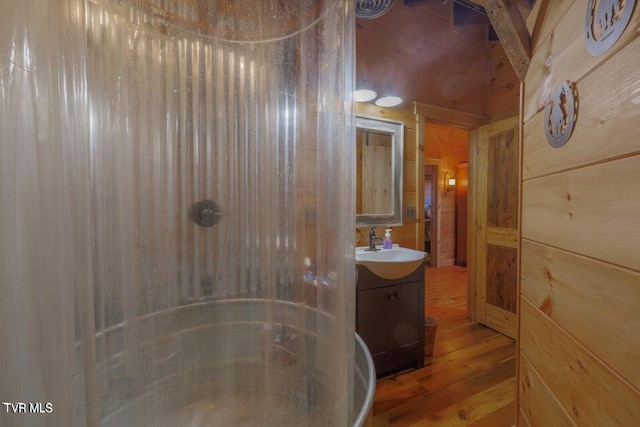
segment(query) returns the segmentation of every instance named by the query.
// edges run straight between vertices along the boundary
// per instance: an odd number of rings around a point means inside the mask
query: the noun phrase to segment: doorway
[[[424,250],[427,254],[427,266],[432,267],[437,267],[438,245],[437,227],[438,215],[438,183],[439,169],[437,165],[425,165],[424,201],[424,216],[425,220],[424,235]]]

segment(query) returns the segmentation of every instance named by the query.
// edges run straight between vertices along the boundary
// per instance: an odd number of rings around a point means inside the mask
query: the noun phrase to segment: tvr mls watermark
[[[49,414],[53,412],[53,404],[49,402],[0,402],[3,405],[5,413],[24,414]]]

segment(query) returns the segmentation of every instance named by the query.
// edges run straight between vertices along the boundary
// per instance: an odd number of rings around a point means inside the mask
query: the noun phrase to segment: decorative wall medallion
[[[552,92],[550,93],[545,106],[545,134],[550,145],[555,148],[563,146],[569,139],[572,133],[577,116],[577,92],[575,86],[567,82],[563,82],[557,84]]]
[[[593,56],[597,56],[607,51],[620,37],[629,23],[634,7],[636,0],[589,0],[586,16],[586,44],[588,52]]]

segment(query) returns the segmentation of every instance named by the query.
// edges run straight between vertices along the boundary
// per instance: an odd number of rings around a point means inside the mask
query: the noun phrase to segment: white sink
[[[394,244],[392,249],[381,249],[377,251],[366,251],[367,247],[362,247],[356,248],[356,264],[362,265],[366,267],[376,275],[385,279],[398,279],[406,276],[415,271],[424,260],[426,253],[421,251],[400,247]]]

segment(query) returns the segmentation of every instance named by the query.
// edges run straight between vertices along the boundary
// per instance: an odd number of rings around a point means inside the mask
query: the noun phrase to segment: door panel
[[[394,349],[415,347],[421,344],[421,333],[424,332],[422,328],[417,328],[416,325],[422,325],[424,316],[424,310],[420,305],[420,287],[425,285],[421,282],[400,285],[397,291],[395,300],[390,301],[388,313],[390,330],[388,331],[390,344]]]
[[[508,311],[515,314],[516,310],[517,295],[515,285],[517,282],[517,249],[489,244],[487,246],[487,268],[486,303]]]
[[[392,287],[382,287],[358,292],[358,303],[357,326],[358,332],[367,345],[373,357],[379,356],[388,353],[389,349],[388,337],[386,332],[388,321],[388,296]]]
[[[487,226],[511,229],[517,229],[518,219],[518,208],[517,210],[519,184],[518,179],[518,128],[516,124],[516,127],[504,130],[496,134],[488,133],[487,155],[488,159],[487,192]]]
[[[516,334],[517,310],[517,271],[519,240],[518,220],[519,186],[519,134],[518,117],[479,127],[475,144],[471,147],[474,152],[472,156],[476,164],[474,176],[475,182],[475,203],[476,215],[474,225],[475,243],[474,248],[476,315],[478,321],[513,338]]]

